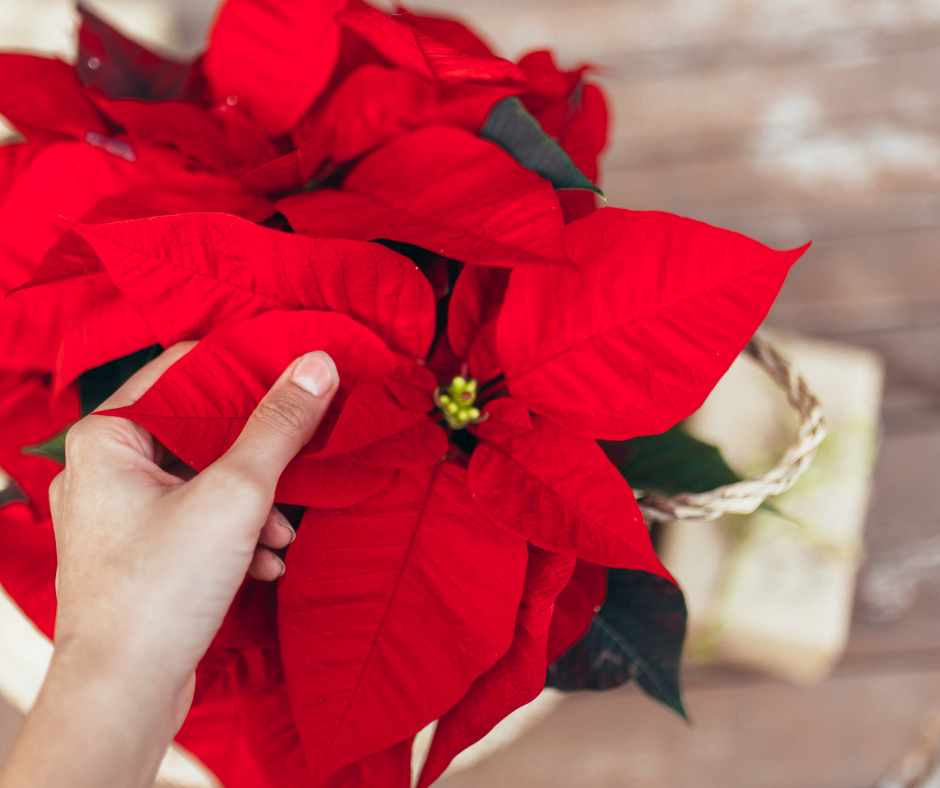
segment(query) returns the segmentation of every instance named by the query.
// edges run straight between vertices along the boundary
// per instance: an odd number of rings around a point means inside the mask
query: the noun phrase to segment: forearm
[[[92,664],[83,656],[68,652],[56,654],[36,703],[25,722],[0,781],[0,788],[113,788],[149,788],[153,783],[162,757],[176,732],[179,722],[179,691],[112,665]]]

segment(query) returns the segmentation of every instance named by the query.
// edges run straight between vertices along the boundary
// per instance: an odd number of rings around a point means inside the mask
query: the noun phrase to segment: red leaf
[[[597,196],[593,193],[585,190],[573,189],[559,191],[558,196],[565,222],[569,223],[589,215],[597,209]]]
[[[598,157],[606,145],[608,128],[608,115],[606,101],[601,90],[594,85],[588,84],[583,86],[579,108],[571,118],[561,142],[563,148],[582,172],[593,182],[598,182]],[[559,200],[567,223],[588,215],[596,210],[596,194],[581,190],[566,190],[559,193]]]
[[[537,51],[528,54],[520,60],[519,66],[526,74],[529,80],[526,86],[526,91],[521,97],[523,104],[536,119],[547,134],[560,141],[563,139],[581,103],[581,97],[579,89],[583,87],[583,75],[592,68],[583,64],[571,71],[564,71],[558,68],[550,51]]]
[[[53,637],[56,608],[55,576],[57,563],[53,525],[50,516],[39,520],[28,505],[17,502],[0,507],[0,585],[21,610],[25,613],[49,639]]]
[[[111,131],[105,119],[88,99],[72,67],[60,60],[5,52],[0,54],[0,112],[33,144],[46,144],[71,138],[84,139],[89,131],[108,137]]]
[[[578,558],[572,577],[557,598],[548,635],[547,648],[547,664],[550,665],[584,637],[588,630],[594,617],[603,604],[606,597],[607,581],[607,571],[605,567]]]
[[[598,174],[597,158],[607,145],[609,119],[606,100],[602,91],[595,85],[587,84],[583,86],[579,107],[574,113],[561,140],[562,146],[582,172],[591,180],[596,181]]]
[[[53,283],[41,289],[34,289],[14,294],[0,303],[0,337],[16,337],[16,342],[0,342],[0,369],[11,370],[52,372],[55,368],[63,339],[76,316],[92,305],[99,305],[114,294],[114,286],[105,275]]]
[[[196,105],[181,101],[164,101],[156,102],[127,99],[118,100],[92,95],[92,100],[104,115],[123,128],[131,142],[170,145],[210,170],[239,175],[259,167],[278,156],[277,148],[239,114],[224,110],[206,110]]]
[[[51,438],[81,416],[77,393],[74,388],[56,401],[52,400],[48,380],[45,375],[32,374],[2,373],[4,389],[0,395],[0,466],[18,485],[28,498],[38,517],[46,517],[49,513],[48,488],[52,480],[62,469],[61,465],[46,457],[22,453],[23,448],[41,443]]]
[[[566,101],[576,89],[588,67],[583,65],[571,71],[563,71],[555,64],[553,54],[547,50],[539,50],[527,54],[519,60],[519,68],[525,73],[527,80],[525,96],[523,100],[526,106],[536,117],[551,136],[560,136],[562,129],[550,123],[541,123],[546,110],[552,108],[560,101]]]
[[[15,185],[0,209],[0,258],[6,267],[0,274],[6,289],[17,283],[21,289],[75,277],[100,275],[82,282],[68,282],[33,293],[17,293],[0,304],[0,335],[22,337],[22,341],[0,347],[0,367],[51,371],[64,362],[55,384],[58,392],[73,379],[60,377],[68,369],[76,375],[89,368],[88,363],[113,360],[96,355],[106,347],[121,355],[139,340],[140,330],[125,338],[118,332],[131,323],[140,325],[139,315],[127,313],[128,304],[116,311],[110,302],[116,293],[92,247],[63,222],[61,214],[96,222],[197,209],[224,210],[258,220],[266,218],[274,209],[269,203],[241,192],[234,181],[203,173],[192,173],[179,168],[179,158],[144,147],[137,162],[129,163],[82,143],[51,146],[43,150]],[[98,306],[107,310],[101,319],[94,315]],[[118,321],[110,326],[100,320],[113,317]],[[67,352],[62,349],[63,340],[71,346]],[[79,355],[63,359],[63,352]]]
[[[494,320],[484,325],[479,331],[470,349],[468,356],[468,363],[470,374],[475,378],[484,382],[492,380],[502,373],[502,366],[499,356],[497,344],[496,331],[497,322]]]
[[[646,526],[629,486],[594,441],[572,435],[547,418],[534,415],[531,430],[506,440],[481,442],[472,454],[469,470],[470,484],[476,503],[495,522],[544,549],[571,554],[605,566],[644,570],[672,580],[653,552]]]
[[[194,702],[210,699],[266,692],[283,683],[283,669],[280,661],[277,628],[277,606],[276,585],[246,577],[232,603],[208,650],[197,666]]]
[[[459,20],[446,17],[430,16],[415,13],[398,4],[395,10],[395,18],[400,22],[410,25],[433,39],[454,48],[475,58],[487,58],[495,56],[490,47],[473,31],[467,27]]]
[[[298,356],[320,348],[331,355],[340,373],[340,387],[327,418],[311,445],[316,445],[331,438],[327,421],[339,425],[344,405],[356,385],[381,382],[384,372],[395,366],[396,358],[376,336],[346,316],[335,313],[305,310],[296,312],[275,311],[212,333],[169,369],[143,397],[130,407],[107,411],[108,415],[121,416],[141,424],[183,461],[201,471],[220,456],[232,445],[254,408],[285,368]],[[276,496],[278,502],[322,507],[347,506],[377,492],[390,480],[393,470],[354,461],[355,455],[349,453],[325,459],[306,459],[301,451],[282,474]],[[419,446],[399,445],[401,460],[412,462],[423,450],[431,463],[441,453],[440,435],[419,428],[398,438],[424,442]],[[367,437],[359,436],[360,455],[373,462],[379,459],[365,451]],[[393,468],[400,456],[390,452],[387,464]],[[414,412],[401,409],[408,419]]]
[[[410,70],[430,80],[435,79],[436,75],[423,53],[415,36],[415,32],[410,26],[402,24],[388,15],[373,8],[354,11],[347,11],[337,15],[337,21],[346,28],[353,31],[393,64],[402,68]]]
[[[252,193],[269,195],[301,188],[310,180],[305,160],[299,150],[294,150],[262,166],[243,175],[240,182],[243,189]]]
[[[179,171],[180,156],[170,151],[142,148],[136,162],[129,162],[85,143],[78,142],[51,145],[41,150],[12,186],[0,206],[0,287],[5,292],[31,279],[42,259],[69,228],[60,216],[82,216],[108,197],[123,192],[136,185],[162,180],[172,182]],[[114,291],[110,283],[90,280],[47,287],[40,293],[18,293],[0,303],[0,336],[17,337],[19,341],[0,344],[0,368],[53,371],[65,330],[74,316],[91,304],[100,302]]]
[[[398,744],[367,756],[343,768],[326,779],[315,783],[313,788],[411,788],[411,755],[414,736],[411,736]]]
[[[289,197],[276,203],[296,231],[312,236],[336,235],[363,240],[382,238],[410,243],[463,262],[502,266],[526,263],[568,263],[562,244],[563,221],[555,193],[548,182],[522,167],[498,146],[455,128],[431,127],[398,138],[364,159],[347,178],[341,192],[330,189]]]
[[[357,68],[369,63],[388,65],[387,61],[363,39],[347,28],[340,26],[340,45],[336,64],[326,87],[308,111],[290,133],[290,139],[295,149],[311,138],[309,126],[322,112],[329,97],[348,75]],[[371,8],[364,0],[348,0],[346,8],[350,10],[359,10]]]
[[[472,81],[495,82],[524,82],[526,78],[517,66],[501,58],[491,56],[473,57],[433,39],[418,29],[372,8],[360,11],[347,11],[337,15],[337,21],[363,38],[392,63],[428,78],[453,83]]]
[[[348,314],[373,330],[392,345],[419,358],[425,355],[433,335],[435,321],[434,300],[429,283],[411,261],[381,246],[345,240],[309,239],[257,226],[249,222],[221,214],[186,214],[171,217],[75,227],[97,251],[117,286],[147,318],[165,347],[183,339],[198,338],[213,330],[274,309],[288,310],[304,308],[327,309]]]
[[[481,411],[489,416],[485,421],[469,428],[474,435],[482,440],[505,440],[519,435],[532,429],[532,421],[528,410],[516,400],[509,397],[501,397],[488,402]]]
[[[212,645],[197,667],[194,697],[194,702],[214,701],[266,691],[279,681],[284,681],[277,650],[255,646],[233,649],[218,648]]]
[[[278,650],[277,620],[277,597],[275,585],[246,577],[230,606],[221,626],[213,641],[214,646],[227,649],[242,649],[258,646],[262,646],[274,650]]]
[[[526,80],[524,73],[514,64],[507,60],[496,57],[472,57],[434,39],[415,28],[414,37],[422,53],[437,78],[444,83],[460,83],[469,81],[524,84]]]
[[[239,698],[225,698],[219,700],[202,702],[193,706],[175,740],[196,756],[218,779],[219,783],[228,788],[257,788],[267,785],[245,740],[246,724],[243,710],[239,708]]]
[[[305,115],[291,131],[289,137],[294,149],[300,148],[319,134],[321,121],[329,101],[343,81],[355,70],[369,63],[388,67],[388,62],[366,42],[351,31],[341,26],[340,41],[340,52],[335,69],[327,86]],[[359,6],[367,7],[363,0],[348,0],[348,7]]]
[[[210,37],[203,68],[215,100],[221,102],[233,97],[265,132],[272,136],[284,134],[297,123],[326,85],[336,61],[339,49],[339,29],[333,18],[345,5],[345,0],[229,0],[222,7]]]
[[[104,303],[91,305],[84,311],[79,313],[66,328],[57,359],[53,379],[53,396],[57,397],[83,373],[107,362],[120,358],[158,343],[158,339],[141,315],[123,295],[116,291]]]
[[[448,307],[448,334],[452,348],[460,356],[467,357],[470,348],[483,326],[497,318],[504,299],[509,280],[510,271],[506,269],[474,266],[465,266],[457,279]]]
[[[413,260],[428,280],[431,285],[435,298],[439,302],[450,290],[450,277],[449,273],[450,261],[441,255],[412,247],[412,251],[408,258]]]
[[[491,525],[472,504],[464,471],[450,464],[419,471],[398,471],[394,481],[380,494],[344,511],[309,511],[287,556],[288,570],[279,584],[281,646],[292,706],[306,754],[310,778],[323,779],[343,766],[409,737],[456,703],[480,674],[489,669],[510,646],[526,565],[526,542]]]
[[[240,699],[245,737],[254,759],[267,779],[266,785],[278,788],[307,788],[306,765],[303,750],[294,720],[286,685],[283,680],[279,684],[261,693],[248,694]]]
[[[398,401],[405,407],[423,413],[427,413],[434,409],[433,392],[438,383],[437,379],[431,371],[418,364],[407,363],[399,365],[387,372],[384,377],[384,381]]]
[[[96,224],[197,211],[227,213],[256,222],[262,221],[273,214],[274,208],[271,203],[244,193],[233,180],[208,174],[181,171],[170,181],[162,181],[134,187],[122,193],[104,198],[83,215],[69,217],[88,224]],[[105,270],[92,246],[73,230],[68,230],[44,256],[32,279],[12,292],[54,281],[101,273]]]
[[[384,385],[360,384],[350,392],[337,421],[325,443],[315,438],[299,456],[322,459],[340,456],[352,461],[374,466],[418,469],[427,467],[441,458],[447,450],[447,439],[442,429],[422,413],[404,408]]]
[[[75,231],[69,229],[44,256],[31,279],[8,292],[7,297],[21,291],[56,282],[105,274],[105,270],[93,248]]]
[[[189,353],[174,364],[136,404],[107,413],[140,421],[183,460],[200,471],[213,462],[230,447],[259,401],[294,359],[313,350],[323,350],[331,355],[338,368],[340,385],[329,412],[338,416],[355,386],[381,382],[384,372],[397,364],[395,356],[375,335],[349,318],[338,313],[303,310],[294,312],[274,311],[211,333]],[[329,431],[321,428],[315,442],[328,441]]]
[[[475,134],[480,130],[493,106],[503,99],[519,92],[518,88],[483,85],[441,85],[410,72],[367,63],[352,72],[337,89],[321,112],[307,124],[309,139],[297,150],[246,176],[243,182],[248,188],[264,193],[301,187],[328,161],[339,164],[355,159],[394,137],[425,126],[438,125],[456,126]]]
[[[496,724],[515,710],[533,700],[545,686],[546,662],[546,645],[555,599],[568,581],[576,560],[571,556],[530,547],[522,600],[519,608],[512,644],[509,650],[492,668],[476,680],[462,699],[440,719],[417,788],[426,788],[441,775],[456,755],[485,736]]]
[[[552,417],[576,435],[613,440],[661,433],[696,410],[764,319],[789,269],[807,247],[787,252],[775,251],[741,235],[668,214],[606,208],[565,227],[566,249],[581,270],[530,266],[514,270],[498,324],[499,353],[512,394],[534,411]]]
[[[446,333],[439,337],[432,354],[426,362],[425,366],[440,382],[448,382],[455,376],[466,372],[466,362],[455,354],[450,346]]]
[[[83,7],[78,6],[81,22],[78,37],[79,50],[75,70],[83,85],[98,89],[111,98],[138,98],[148,100],[180,99],[195,100],[200,99],[206,87],[198,63],[174,61],[150,51],[128,38]]]
[[[278,651],[257,647],[247,647],[236,649],[224,649],[211,645],[195,671],[196,678],[193,698],[195,703],[211,702],[264,692],[279,681],[283,682],[283,672],[280,667]]]
[[[324,509],[349,507],[382,491],[395,475],[395,468],[363,464],[340,458],[324,459],[296,459],[282,474],[277,488],[276,501],[280,503],[294,503],[319,507]]]
[[[4,198],[7,192],[33,159],[36,153],[36,149],[28,143],[6,143],[0,146],[0,201]]]
[[[0,284],[5,291],[22,284],[32,276],[44,256],[69,229],[61,217],[75,218],[85,215],[103,200],[142,184],[175,183],[183,171],[180,165],[185,161],[177,152],[147,146],[140,149],[134,163],[82,142],[53,144],[41,150],[12,186],[0,207]]]

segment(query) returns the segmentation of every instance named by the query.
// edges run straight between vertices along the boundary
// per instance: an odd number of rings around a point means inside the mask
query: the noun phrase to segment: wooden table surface
[[[685,675],[691,727],[631,689],[572,697],[511,748],[472,769],[441,781],[446,788],[569,788],[865,788],[872,785],[940,709],[940,286],[940,0],[426,0],[415,7],[447,11],[471,20],[502,53],[513,57],[535,48],[552,47],[564,66],[586,60],[596,64],[613,110],[613,133],[602,184],[614,206],[675,212],[740,231],[781,249],[814,240],[812,248],[795,268],[768,320],[774,325],[877,349],[887,362],[883,440],[866,536],[868,549],[848,651],[832,678],[814,689],[793,688],[749,673],[696,668]],[[212,4],[194,1],[158,3],[166,40],[191,50]],[[148,4],[139,0],[100,0],[91,4],[132,25],[146,25]],[[35,9],[40,0],[5,0],[0,16],[0,44],[9,45],[14,5]],[[63,0],[41,0],[50,12],[61,26]],[[0,741],[18,722],[0,711]]]

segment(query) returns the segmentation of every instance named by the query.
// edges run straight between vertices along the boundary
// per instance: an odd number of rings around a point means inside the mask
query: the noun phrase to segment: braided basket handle
[[[790,447],[773,469],[765,473],[703,493],[682,493],[672,497],[648,495],[640,491],[635,491],[642,514],[649,525],[684,520],[706,521],[729,513],[748,514],[756,510],[767,497],[780,494],[791,488],[813,460],[818,446],[826,435],[826,428],[821,405],[804,380],[785,357],[764,339],[754,336],[745,349],[786,394],[788,401],[801,417],[796,442]]]

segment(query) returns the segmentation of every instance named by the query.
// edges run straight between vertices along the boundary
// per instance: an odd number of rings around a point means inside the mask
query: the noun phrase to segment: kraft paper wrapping
[[[760,510],[749,516],[729,516],[709,523],[677,522],[664,528],[660,555],[683,587],[689,610],[688,655],[700,661],[742,665],[806,685],[824,679],[839,658],[847,640],[856,577],[862,556],[864,523],[876,450],[884,366],[877,354],[859,348],[775,333],[768,338],[793,362],[823,404],[829,434],[821,445],[814,462],[792,490],[767,502],[787,517]],[[769,469],[793,440],[796,422],[781,393],[749,358],[739,358],[703,406],[686,424],[691,434],[720,447],[727,461],[742,476]]]

